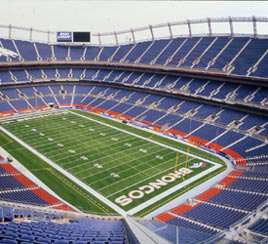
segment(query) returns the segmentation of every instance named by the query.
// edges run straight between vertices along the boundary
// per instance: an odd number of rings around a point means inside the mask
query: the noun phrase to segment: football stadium
[[[268,243],[268,17],[254,15],[245,17],[222,17],[190,18],[164,23],[147,23],[143,26],[137,26],[133,23],[126,29],[95,32],[81,28],[48,30],[35,27],[35,19],[31,19],[32,26],[18,26],[11,23],[1,23],[0,30],[0,243],[7,244],[53,243],[60,244],[154,244],[179,243],[183,244],[220,243],[240,244],[247,243]]]

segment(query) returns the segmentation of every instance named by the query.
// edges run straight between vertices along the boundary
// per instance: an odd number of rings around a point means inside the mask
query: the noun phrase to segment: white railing
[[[91,44],[100,45],[116,45],[126,43],[134,43],[146,40],[153,40],[163,38],[172,38],[178,36],[196,36],[205,35],[209,36],[222,35],[228,35],[232,36],[241,35],[245,35],[255,37],[259,37],[268,36],[268,17],[258,17],[253,16],[249,17],[230,17],[214,18],[196,19],[152,25],[126,30],[112,32],[96,33],[91,33]],[[8,25],[0,25],[0,36],[5,38],[50,43],[56,43],[56,32],[52,31]],[[244,24],[246,25],[248,30],[243,33],[239,32],[241,29],[239,25]],[[224,31],[219,31],[224,27],[221,25],[225,25]],[[178,30],[179,28],[183,28],[184,32]],[[167,33],[162,35],[158,33]]]

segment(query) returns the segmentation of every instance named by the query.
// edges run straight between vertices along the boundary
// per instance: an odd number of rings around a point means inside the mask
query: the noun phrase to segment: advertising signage
[[[57,32],[57,42],[72,42],[72,32]]]
[[[56,37],[57,42],[71,42],[76,43],[74,42],[81,43],[89,43],[91,40],[91,33],[89,32],[57,32]]]

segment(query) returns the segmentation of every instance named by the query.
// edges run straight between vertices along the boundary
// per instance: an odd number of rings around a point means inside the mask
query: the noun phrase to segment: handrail
[[[57,214],[61,216],[73,218],[83,218],[88,217],[88,218],[109,219],[122,219],[123,217],[119,215],[117,215],[110,213],[106,215],[102,213],[94,213],[78,212],[63,210],[52,208],[48,206],[35,205],[27,203],[19,202],[9,202],[1,200],[0,201],[0,208],[3,207],[7,207],[12,208],[18,210],[30,210],[43,213],[44,214]]]
[[[215,69],[207,70],[199,68],[191,68],[186,66],[184,67],[168,66],[157,64],[152,65],[146,64],[131,63],[113,62],[102,61],[86,60],[43,60],[41,61],[20,61],[4,62],[0,62],[0,69],[19,68],[35,67],[64,66],[69,65],[74,67],[78,66],[98,68],[101,67],[105,69],[125,69],[137,71],[162,73],[166,73],[187,76],[191,77],[206,78],[215,80],[219,80],[223,82],[228,80],[237,83],[245,83],[255,85],[258,81],[258,85],[266,87],[268,86],[268,78],[264,77],[251,76],[245,76],[233,74],[229,74],[220,70]]]
[[[235,31],[236,29],[236,25],[240,23],[248,23],[248,25],[252,27],[250,33],[243,33],[248,36],[257,37],[267,37],[268,33],[260,33],[258,24],[263,23],[268,23],[268,17],[257,17],[253,16],[245,17],[227,17],[195,19],[171,22],[164,23],[133,28],[123,30],[98,33],[91,33],[92,40],[91,44],[98,45],[115,45],[127,43],[133,43],[148,40],[155,40],[155,34],[159,29],[164,30],[168,33],[168,36],[162,36],[157,38],[172,38],[175,36],[186,36],[190,37],[202,34],[208,36],[219,35],[218,30],[218,24],[222,24],[225,23],[228,30],[224,35],[232,36],[241,35],[241,33]],[[0,29],[7,29],[6,37],[10,39],[15,39],[51,43],[56,43],[56,32],[52,31],[26,27],[21,27],[17,26],[0,24]],[[175,26],[185,26],[187,31],[184,33],[176,33]],[[138,39],[136,33],[144,32],[144,38]],[[24,31],[24,36],[17,35],[16,31]],[[199,24],[199,28],[197,32],[192,28]],[[42,39],[35,38],[35,34],[42,35]],[[268,28],[263,28],[262,32],[268,30]],[[105,43],[104,38],[109,40]],[[81,46],[81,43],[77,44]],[[202,29],[200,26],[201,23]]]

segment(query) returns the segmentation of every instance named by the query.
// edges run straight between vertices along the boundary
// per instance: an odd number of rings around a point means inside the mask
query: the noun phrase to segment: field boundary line
[[[211,155],[225,162],[226,164],[226,160],[230,161],[230,159],[228,159],[218,154],[217,153],[198,146],[190,143],[186,141],[182,140],[178,138],[174,138],[164,134],[156,132],[156,131],[146,128],[142,128],[137,126],[133,124],[128,124],[128,126],[129,126],[136,129],[153,134],[158,136],[181,144],[186,145],[190,147],[201,151]],[[110,120],[110,121],[119,122],[112,118],[108,117],[89,111],[81,109],[76,109],[78,108],[72,110],[75,110],[88,113],[88,114],[92,114],[99,117]],[[75,112],[69,110],[67,111],[76,113]],[[197,155],[194,156],[198,157]],[[185,151],[184,154],[186,154]],[[78,114],[77,112],[76,114]]]
[[[128,211],[128,215],[133,215],[151,205],[168,196],[186,186],[205,176],[222,167],[222,165],[218,164],[194,176],[187,179],[180,183],[153,197],[144,202]]]
[[[175,151],[179,152],[185,155],[187,155],[200,160],[210,163],[214,165],[218,165],[220,163],[216,163],[208,159],[195,155],[191,153],[186,152],[171,146],[163,144],[159,142],[153,140],[149,138],[144,137],[128,131],[106,123],[99,121],[95,119],[90,118],[84,115],[79,114],[73,111],[68,110],[68,112],[95,122],[100,124],[114,129],[128,134],[138,138],[158,145],[169,149]],[[113,120],[111,119],[111,121],[115,121]],[[135,129],[139,130],[138,128]],[[156,135],[160,136],[157,134],[156,134]],[[134,126],[133,128],[135,128]]]
[[[125,210],[115,203],[109,199],[110,195],[106,196],[104,195],[85,183],[60,165],[56,164],[53,160],[51,160],[41,153],[36,149],[19,138],[11,132],[1,126],[0,125],[0,130],[1,130],[22,145],[27,149],[49,164],[51,166],[59,172],[66,176],[66,177],[91,194],[121,215],[125,216],[131,214],[131,215],[136,213],[160,200],[191,183],[197,179],[201,178],[222,166],[220,163],[211,161],[210,159],[204,158],[201,154],[200,156],[193,153],[184,151],[175,145],[168,145],[163,142],[151,139],[150,134],[149,136],[140,134],[137,132],[128,131],[128,128],[121,128],[117,127],[116,122],[120,123],[110,118],[115,124],[116,125],[111,124],[107,121],[102,121],[97,118],[92,117],[86,115],[80,114],[76,111],[66,110],[65,114],[72,114],[76,116],[81,118],[86,119],[102,126],[113,129],[124,134],[129,135],[135,138],[138,138],[144,141],[170,150],[174,152],[178,152],[183,155],[187,155],[194,159],[195,159],[210,163],[214,166],[184,181],[179,184],[172,187],[157,195],[150,198],[144,202],[128,210]],[[160,138],[161,137],[181,143],[188,146],[192,147],[190,144],[173,139],[155,132],[140,128],[130,124],[130,128],[134,128],[138,131],[142,131],[156,135]],[[212,155],[216,155],[214,153],[210,153],[197,147],[193,147]],[[109,119],[105,117],[100,115],[95,115],[104,119]],[[222,160],[222,157],[216,157]]]
[[[164,162],[159,164],[158,166],[159,166],[168,162],[170,160],[168,160]],[[120,171],[120,175],[122,172],[128,171],[130,169],[127,169]],[[110,170],[117,167],[118,166],[113,166],[115,167],[112,167],[106,170],[106,171],[109,170]],[[127,163],[124,163],[120,164],[120,166],[123,166],[129,164]],[[157,168],[157,166],[155,167],[151,167],[150,165],[150,168],[147,168],[151,170],[152,169]],[[93,177],[99,175],[97,174],[93,175],[91,176]],[[133,160],[129,161],[131,162],[135,161]],[[93,183],[97,182],[95,181],[91,182]],[[154,160],[152,159],[148,161]],[[144,157],[148,156],[146,155],[147,156],[142,156]],[[145,171],[148,169],[143,170]]]
[[[16,136],[14,135],[6,129],[1,126],[0,125],[0,130],[5,133],[13,139],[19,143],[34,154],[43,160],[55,169],[61,173],[74,182],[82,188],[94,196],[107,205],[118,213],[123,216],[126,216],[126,211],[125,211],[121,208],[108,199],[103,196],[103,195],[96,191],[94,189],[87,185],[65,170],[48,158],[40,153],[32,147],[24,142]]]
[[[193,158],[201,160],[212,164],[214,166],[192,177],[173,187],[172,187],[165,191],[151,198],[139,205],[127,211],[128,216],[129,215],[133,215],[149,206],[173,193],[178,190],[191,183],[220,168],[223,166],[219,163],[214,162],[208,159],[204,158],[201,157],[188,152],[185,152],[181,150],[171,146],[160,143],[149,138],[144,137],[128,131],[106,123],[75,112],[73,111],[68,110],[68,112],[95,122],[100,124],[117,130],[123,132],[141,139],[145,140],[163,147],[171,149],[171,150],[179,152],[185,155],[191,156]],[[161,136],[157,133],[152,133],[159,136]],[[139,129],[133,126],[132,127],[138,130]],[[186,143],[183,143],[189,146],[191,146]],[[109,120],[113,121],[115,120],[111,119]],[[215,154],[211,153],[209,154],[213,155]],[[96,115],[99,116],[102,118],[100,115]],[[197,148],[200,150],[202,149]],[[145,131],[147,130],[142,130]],[[219,158],[221,157],[216,157]]]
[[[157,173],[153,175],[148,176],[148,177],[143,179],[143,180],[137,182],[130,185],[115,192],[108,195],[107,196],[108,198],[117,194],[128,189],[128,188],[138,185],[143,182],[145,182],[149,179],[153,178],[159,175],[164,174],[162,173],[170,170],[176,167],[175,165],[173,166],[168,168],[163,170],[163,171]],[[180,163],[179,162],[178,166],[185,165],[185,163],[186,161],[184,161]],[[193,158],[191,158],[188,162],[192,161],[193,160],[195,159]],[[135,175],[133,175],[129,176],[129,177],[133,177]],[[169,161],[172,160],[171,158]],[[125,179],[129,178],[127,177]],[[101,189],[102,191],[102,188]]]
[[[60,200],[61,202],[66,204],[69,206],[70,206],[76,211],[80,213],[82,212],[76,207],[70,203],[66,201],[62,198],[56,193],[51,189],[42,181],[36,176],[19,161],[12,154],[13,161],[15,161],[11,163],[11,165],[35,183],[40,187],[47,191],[49,193],[53,196]],[[11,155],[8,151],[1,147],[0,148],[0,152],[7,156]],[[40,168],[43,170],[45,170],[45,168]]]

